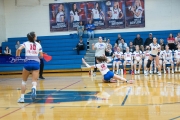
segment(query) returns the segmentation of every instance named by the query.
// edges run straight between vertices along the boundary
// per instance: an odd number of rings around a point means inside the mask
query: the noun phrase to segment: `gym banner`
[[[132,28],[145,27],[145,15],[144,0],[127,0],[125,1],[126,13],[126,26],[124,27],[128,28]]]
[[[69,12],[69,6],[68,8],[69,4],[67,3],[56,3],[52,4],[49,4],[49,9],[50,25],[50,30],[51,32],[64,31],[68,31],[68,24],[69,14],[68,10]]]
[[[106,1],[105,3],[106,9],[106,18],[107,28],[113,29],[117,28],[121,29],[119,28],[125,28],[125,18],[124,20],[125,16],[124,1],[125,0],[119,0],[113,1],[114,0],[110,1]]]
[[[84,26],[86,26],[86,25],[90,20],[95,26],[95,30],[102,29],[102,30],[107,29],[115,29],[134,28],[145,27],[145,11],[144,4],[145,0],[99,0],[95,1],[78,2],[60,3],[55,3],[49,4],[50,31],[52,32],[65,31],[76,31],[81,20]]]
[[[74,3],[69,3],[69,12],[68,10],[69,14],[68,20],[69,24],[69,30],[77,30],[77,28],[79,25],[80,21],[82,21],[83,25],[87,24],[87,18],[86,14],[87,16],[86,11],[87,11],[86,8],[86,4],[83,2],[76,2]]]

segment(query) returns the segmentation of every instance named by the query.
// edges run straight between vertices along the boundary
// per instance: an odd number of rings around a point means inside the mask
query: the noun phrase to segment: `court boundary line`
[[[30,105],[37,102],[36,102],[40,100],[38,100],[34,102],[32,102],[24,106],[24,107],[21,107],[11,112],[8,113],[2,116],[0,116],[0,119],[1,119],[16,112],[16,111],[19,111],[20,109],[24,108]],[[55,93],[61,91],[61,90],[65,89],[73,85],[80,82],[81,81],[80,79],[79,81],[75,82],[63,88],[62,88],[54,92]],[[49,96],[49,95],[54,94],[52,93],[46,96],[45,97]],[[44,97],[43,97],[44,98]],[[41,100],[41,99],[40,99]]]
[[[124,105],[128,97],[131,90],[131,87],[130,87],[127,93],[126,94],[126,95],[121,105],[121,106],[125,106]]]
[[[177,117],[169,119],[170,120],[176,120],[174,119],[180,118],[180,116],[177,116]]]

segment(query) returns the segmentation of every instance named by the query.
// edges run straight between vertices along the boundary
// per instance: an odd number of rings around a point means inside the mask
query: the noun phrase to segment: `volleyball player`
[[[115,65],[116,67],[116,74],[120,73],[119,72],[119,65],[122,64],[121,59],[123,54],[120,50],[120,47],[117,47],[117,51],[115,52],[114,53],[112,57],[114,58],[113,65],[113,74],[115,71]]]
[[[159,64],[159,58],[158,53],[160,49],[160,45],[157,43],[157,39],[155,36],[153,39],[153,43],[152,43],[149,45],[151,49],[150,55],[148,59],[148,61],[146,67],[145,75],[148,75],[150,73],[148,72],[152,61],[154,58],[157,67],[158,69],[158,75],[161,76],[161,68]]]
[[[171,64],[172,72],[173,74],[174,72],[174,68],[173,55],[171,50],[169,50],[169,46],[167,45],[165,46],[164,55],[164,64],[163,65],[164,69],[164,73],[166,73],[166,69],[164,68],[166,68],[166,64],[169,64],[167,63]]]
[[[140,74],[140,70],[142,65],[142,51],[139,50],[139,45],[136,45],[136,48],[134,49],[136,49],[133,54],[134,54],[134,74]],[[139,63],[138,73],[136,70],[137,65]]]
[[[110,15],[111,19],[122,19],[123,17],[123,13],[119,7],[119,3],[118,2],[114,2],[114,6],[112,7],[110,7],[110,11],[107,13]],[[121,16],[120,17],[120,15],[121,15]]]
[[[177,68],[179,67],[179,70],[178,70],[180,73],[180,44],[178,44],[177,48],[178,46],[178,50],[176,50],[174,56],[176,60],[176,65],[175,72],[177,72]]]
[[[161,68],[160,69],[163,67],[164,55],[164,51],[161,51],[161,47],[159,50],[159,63]]]
[[[39,72],[40,64],[39,55],[38,57],[39,53],[41,58],[43,57],[42,50],[42,48],[40,44],[38,42],[34,42],[36,41],[36,36],[35,32],[31,32],[27,34],[28,41],[23,43],[17,50],[16,52],[16,56],[19,57],[20,55],[21,50],[25,48],[25,54],[27,61],[25,63],[22,74],[23,80],[22,79],[21,92],[21,96],[18,101],[20,103],[24,103],[24,96],[26,88],[26,82],[30,73],[31,71],[32,73],[32,84],[33,86],[31,90],[31,96],[32,100],[35,100],[36,96],[36,92],[37,80],[39,76]]]
[[[146,67],[150,54],[150,50],[149,46],[146,46],[146,51],[143,52],[144,62],[144,72],[145,74]],[[152,73],[152,64],[151,62],[150,69],[150,73]]]
[[[95,53],[95,64],[97,64],[96,61],[96,57],[104,56],[105,54],[106,49],[107,51],[107,46],[104,42],[103,44],[102,37],[99,37],[98,41],[94,46],[94,42],[92,45],[92,50],[96,50]],[[96,76],[97,68],[95,68],[94,71],[93,76]]]
[[[60,4],[58,8],[58,11],[56,15],[55,16],[55,11],[51,12],[53,13],[53,17],[57,18],[56,19],[56,22],[64,22],[65,16],[64,8],[63,4]]]
[[[96,57],[96,62],[98,63],[92,66],[88,65],[84,59],[82,57],[82,62],[89,68],[98,68],[103,76],[104,76],[103,81],[103,82],[107,83],[108,82],[114,82],[114,78],[116,80],[120,80],[125,82],[128,83],[133,83],[133,80],[126,80],[126,79],[115,74],[111,71],[109,69],[107,66],[108,61],[109,62],[105,56],[100,56],[102,57]]]
[[[124,68],[124,74],[126,74],[126,65],[129,64],[131,65],[131,71],[133,71],[133,56],[131,52],[129,50],[129,46],[128,48],[127,46],[126,51],[124,54],[124,64],[123,62]]]
[[[143,9],[141,5],[141,1],[139,0],[135,0],[135,4],[131,9],[131,10],[134,14],[134,18],[142,18]]]

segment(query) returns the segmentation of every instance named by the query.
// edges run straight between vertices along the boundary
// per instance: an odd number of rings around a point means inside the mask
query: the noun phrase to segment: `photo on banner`
[[[144,4],[144,0],[126,0],[125,4],[126,10],[126,28],[132,28],[145,27],[145,11]]]
[[[118,29],[116,28],[120,29],[125,28],[125,11],[124,0],[110,0],[103,2],[105,3],[106,13],[106,20],[107,28],[112,29]]]
[[[69,9],[68,4],[69,3],[52,3],[54,4],[49,4],[49,9],[50,25],[50,31],[53,32],[64,31],[68,31],[68,24],[69,14],[68,10],[69,12],[68,7]]]
[[[80,21],[82,21],[83,25],[85,25],[87,21],[86,13],[87,9],[86,11],[86,6],[85,2],[75,2],[73,3],[69,3],[69,18],[68,16],[69,20],[68,18],[69,26],[69,30],[77,30],[77,28],[79,25]]]
[[[105,29],[105,6],[103,1],[93,1],[89,2],[86,2],[87,12],[87,23],[88,21],[89,23],[90,19],[95,26],[95,29]]]

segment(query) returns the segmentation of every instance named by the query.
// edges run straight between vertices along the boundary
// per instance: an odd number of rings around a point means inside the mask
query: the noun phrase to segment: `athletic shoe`
[[[175,67],[175,72],[177,72],[177,67]]]
[[[149,72],[147,70],[144,75],[147,76],[149,75]]]
[[[172,70],[172,74],[174,74],[174,70]]]
[[[42,76],[40,77],[38,78],[40,79],[46,79]]]
[[[126,83],[133,84],[134,82],[134,80],[127,80]]]
[[[166,70],[164,70],[164,74],[166,74]]]
[[[150,72],[151,75],[153,73],[151,69]]]
[[[157,70],[154,70],[154,74],[158,73],[157,72]]]
[[[116,71],[117,76],[118,75],[118,71]]]
[[[36,96],[36,90],[37,89],[33,88],[31,90],[31,96],[32,100],[35,100]]]
[[[24,103],[24,98],[19,98],[17,102],[20,103]]]
[[[179,73],[180,71],[180,66],[179,68]]]
[[[135,69],[134,73],[136,76],[137,73]]]
[[[158,76],[161,76],[161,72],[158,72]]]
[[[139,69],[137,74],[141,74],[140,73]]]
[[[95,71],[93,74],[94,78],[96,75]]]

